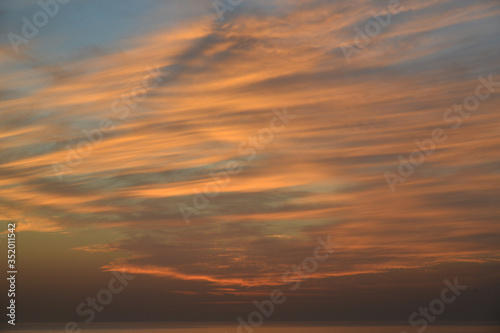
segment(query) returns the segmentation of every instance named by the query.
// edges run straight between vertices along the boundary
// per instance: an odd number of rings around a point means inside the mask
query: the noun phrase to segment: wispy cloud
[[[187,281],[199,292],[220,292],[219,288],[255,288],[254,293],[278,283],[280,273],[308,253],[316,236],[331,234],[343,248],[313,275],[322,290],[338,290],[329,279],[344,276],[382,275],[390,271],[430,269],[447,265],[499,263],[500,175],[498,93],[493,94],[469,120],[427,159],[425,164],[392,194],[381,173],[398,165],[398,155],[412,152],[415,139],[428,137],[431,129],[442,126],[442,113],[450,106],[469,94],[478,76],[492,73],[500,80],[499,7],[495,1],[410,1],[392,19],[392,23],[348,64],[338,46],[353,39],[353,28],[370,20],[372,11],[384,9],[385,1],[289,1],[247,1],[238,8],[238,12],[219,21],[208,1],[206,5],[161,5],[149,0],[134,17],[125,6],[111,5],[102,10],[121,12],[112,20],[121,28],[111,28],[111,21],[95,18],[110,29],[93,46],[85,37],[78,10],[97,11],[97,2],[78,2],[69,6],[16,56],[4,40],[1,45],[0,108],[0,209],[10,215],[26,218],[17,231],[58,232],[78,235],[83,230],[102,230],[99,240],[73,249],[110,258],[101,270],[126,269],[129,273]],[[228,161],[239,158],[238,145],[269,123],[273,108],[285,105],[297,118],[251,161],[244,164],[245,171],[230,182],[189,227],[184,225],[177,206],[192,200],[193,189],[214,181],[210,174],[220,172]],[[94,146],[91,154],[59,181],[51,165],[66,160],[68,151],[89,138],[83,133],[98,127],[102,118],[110,119],[115,129]],[[142,82],[147,66],[157,66],[169,74],[137,108],[131,108],[125,120],[111,104]],[[11,8],[5,31],[18,27],[16,17],[32,11],[33,7]],[[125,18],[149,29],[143,33],[134,33],[124,27]],[[81,32],[74,43],[64,44],[68,37],[58,26]],[[162,26],[157,12],[170,14],[171,21]]]

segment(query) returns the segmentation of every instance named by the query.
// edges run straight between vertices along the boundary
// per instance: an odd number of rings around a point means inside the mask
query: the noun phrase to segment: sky
[[[235,321],[257,309],[252,302],[269,300],[273,290],[282,290],[287,298],[266,321],[407,321],[411,314],[440,296],[446,280],[468,286],[442,313],[437,321],[495,321],[500,315],[500,138],[500,2],[493,0],[404,0],[394,8],[389,1],[247,0],[215,3],[210,0],[161,1],[157,0],[74,0],[49,7],[47,16],[36,1],[3,0],[0,4],[0,220],[2,252],[6,252],[7,225],[16,221],[18,322],[83,322],[90,317],[76,312],[79,305],[108,287],[117,272],[131,279],[91,321]],[[300,266],[302,274],[282,276]],[[0,261],[6,267],[6,255]]]

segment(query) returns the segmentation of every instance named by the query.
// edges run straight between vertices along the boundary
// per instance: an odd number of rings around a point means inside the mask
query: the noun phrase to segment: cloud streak
[[[265,294],[267,287],[280,284],[280,272],[307,256],[316,237],[330,234],[342,248],[313,275],[303,291],[306,298],[317,292],[338,293],[348,277],[354,281],[375,278],[377,291],[386,288],[385,278],[403,271],[414,274],[443,267],[472,267],[486,271],[499,265],[500,180],[498,91],[481,104],[481,111],[466,119],[460,131],[454,132],[394,194],[388,191],[382,172],[397,168],[398,156],[413,151],[415,139],[426,139],[433,128],[442,127],[442,114],[447,108],[470,94],[480,74],[500,78],[499,54],[500,8],[495,1],[410,1],[393,17],[391,24],[347,64],[338,46],[354,37],[352,28],[370,21],[370,12],[384,9],[384,1],[247,1],[221,22],[210,5],[174,4],[160,5],[151,0],[138,9],[130,24],[148,28],[142,35],[126,29],[127,5],[108,4],[114,20],[96,17],[96,22],[110,28],[92,44],[77,11],[96,12],[96,2],[68,4],[66,16],[60,14],[16,56],[2,40],[0,88],[0,207],[6,219],[24,218],[17,231],[79,236],[94,230],[100,236],[68,248],[104,259],[101,271],[121,270],[157,279],[167,284],[185,283],[178,297],[193,297],[192,293]],[[297,118],[251,161],[242,160],[243,172],[232,179],[189,226],[185,226],[177,206],[191,201],[194,188],[202,188],[233,159],[240,159],[239,144],[270,124],[273,108],[284,106]],[[96,129],[105,117],[114,127],[81,163],[65,173],[60,183],[51,165],[66,161],[68,146],[74,149],[88,138],[81,132]],[[112,103],[143,83],[145,68],[156,66],[168,74],[136,108],[130,108],[126,117]],[[14,18],[33,9],[29,7],[13,8],[9,1],[7,31],[18,23]],[[68,38],[63,28],[81,33],[73,43],[61,44]],[[236,298],[224,301],[214,298],[202,302],[240,302]],[[170,18],[163,26],[160,13],[168,13]]]

